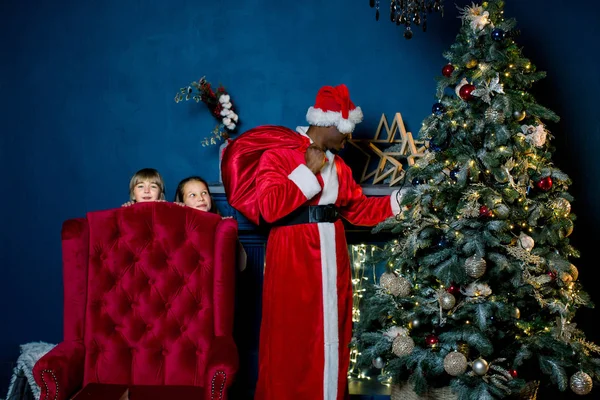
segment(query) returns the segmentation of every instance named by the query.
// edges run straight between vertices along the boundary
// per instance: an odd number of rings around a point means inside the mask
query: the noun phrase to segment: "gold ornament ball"
[[[559,231],[559,239],[563,239],[570,236],[572,234],[574,226],[572,220],[567,219],[565,222],[565,226],[560,228]]]
[[[560,275],[561,280],[566,284],[571,282],[574,280],[571,274],[570,274],[566,272],[561,272]]]
[[[591,377],[587,373],[580,371],[573,375],[570,379],[570,387],[573,392],[579,395],[586,395],[590,393],[593,387],[593,382]]]
[[[476,67],[478,64],[477,60],[473,59],[471,59],[466,63],[466,67],[470,69]]]
[[[476,255],[473,255],[467,259],[464,266],[466,272],[469,277],[477,279],[484,275],[486,271],[486,261],[482,258]]]
[[[476,374],[481,376],[485,375],[488,371],[489,369],[489,365],[487,361],[481,358],[479,358],[474,361],[472,366],[473,370]]]
[[[515,307],[513,311],[513,317],[516,319],[520,319],[521,313],[519,308]]]
[[[522,121],[526,116],[526,112],[524,111],[514,111],[513,113],[513,117],[514,117],[516,121]]]
[[[454,296],[450,293],[445,292],[441,295],[439,299],[440,304],[443,310],[449,310],[453,308],[456,303],[456,300]]]
[[[449,375],[453,376],[457,376],[462,374],[466,371],[467,367],[467,359],[463,353],[456,351],[447,354],[443,361],[444,369]]]
[[[569,201],[564,198],[560,197],[557,198],[552,200],[550,203],[551,208],[558,214],[561,216],[566,217],[571,211],[571,205]]]
[[[578,270],[576,266],[572,264],[571,264],[569,269],[569,273],[572,277],[574,281],[578,279]]]
[[[413,339],[409,336],[399,336],[394,339],[392,346],[392,351],[396,356],[400,357],[411,354],[415,346]]]
[[[411,286],[410,282],[406,278],[397,276],[393,273],[389,273],[385,272],[380,278],[380,283],[381,287],[388,291],[388,292],[394,296],[406,297],[410,294]]]

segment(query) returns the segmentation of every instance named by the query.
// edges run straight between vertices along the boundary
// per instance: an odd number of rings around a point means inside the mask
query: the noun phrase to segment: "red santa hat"
[[[335,87],[329,86],[325,86],[320,89],[317,94],[315,104],[308,109],[306,117],[309,124],[317,126],[336,126],[340,132],[345,134],[353,132],[355,125],[361,122],[363,118],[361,107],[356,107],[350,99],[349,91],[346,85],[342,84]]]

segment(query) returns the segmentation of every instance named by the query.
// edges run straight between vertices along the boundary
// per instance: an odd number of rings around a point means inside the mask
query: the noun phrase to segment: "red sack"
[[[230,142],[225,149],[222,162],[222,179],[227,199],[230,205],[241,213],[257,226],[260,221],[260,212],[255,191],[256,185],[255,180],[260,158],[265,151],[273,149],[301,149],[305,151],[309,144],[305,137],[290,129],[282,126],[266,125],[248,130]]]

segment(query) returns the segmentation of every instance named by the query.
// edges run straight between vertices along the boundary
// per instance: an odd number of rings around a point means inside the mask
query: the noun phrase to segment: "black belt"
[[[340,219],[338,209],[333,203],[328,205],[322,205],[301,207],[284,217],[276,221],[271,225],[275,226],[284,226],[311,223],[334,222]]]

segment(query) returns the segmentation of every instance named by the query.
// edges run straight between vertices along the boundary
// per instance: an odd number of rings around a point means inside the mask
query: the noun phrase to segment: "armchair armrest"
[[[77,390],[81,388],[83,381],[85,347],[81,341],[67,341],[60,343],[38,361],[33,368],[34,379],[41,389],[41,393],[40,400],[61,400],[70,398]]]
[[[208,381],[205,384],[205,399],[212,400],[227,400],[227,390],[233,382],[234,378],[239,366],[239,359],[236,345],[231,336],[224,337],[215,337],[211,345],[208,359],[206,376]]]
[[[213,290],[214,308],[214,330],[216,336],[224,336],[231,335],[233,331],[233,326],[235,291],[235,277],[238,234],[238,229],[237,222],[232,219],[223,219],[217,227],[215,239],[215,260]]]

